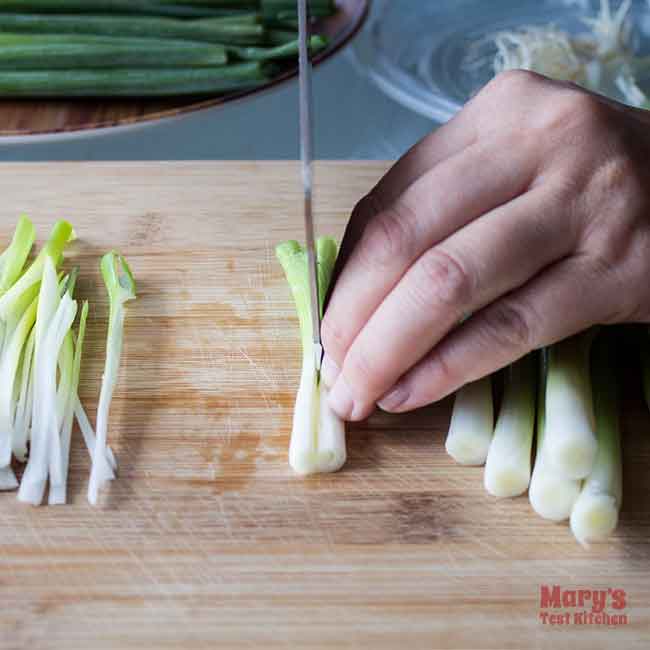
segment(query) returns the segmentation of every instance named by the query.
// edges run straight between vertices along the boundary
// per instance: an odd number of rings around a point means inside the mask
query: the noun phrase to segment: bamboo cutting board
[[[456,467],[444,453],[443,440],[449,417],[449,401],[407,416],[375,415],[366,423],[349,427],[349,462],[342,473],[305,480],[292,476],[286,461],[293,398],[299,373],[300,351],[294,310],[272,249],[280,240],[301,235],[301,198],[297,165],[281,163],[110,164],[0,165],[0,240],[6,241],[20,211],[33,217],[42,240],[55,217],[64,216],[74,223],[79,237],[68,257],[82,266],[79,294],[92,300],[81,397],[93,415],[102,367],[107,306],[97,269],[100,253],[115,246],[129,258],[140,288],[137,302],[130,303],[123,363],[111,417],[110,441],[120,463],[120,476],[94,510],[84,500],[90,462],[77,434],[72,452],[70,506],[33,508],[19,504],[11,494],[0,495],[0,647],[49,649],[140,648],[646,648],[650,646],[650,423],[636,392],[626,408],[625,501],[620,528],[612,542],[585,552],[564,527],[534,517],[525,498],[501,502],[483,493],[481,469]],[[540,619],[540,590],[544,584],[569,589],[625,589],[627,625],[546,626]],[[317,167],[317,213],[321,232],[339,236],[352,206],[387,167],[379,163],[331,163]]]

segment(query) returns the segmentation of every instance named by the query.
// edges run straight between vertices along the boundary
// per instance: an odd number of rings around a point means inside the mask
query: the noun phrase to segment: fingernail
[[[331,388],[335,383],[340,372],[338,365],[325,353],[321,367],[321,379],[328,388]]]
[[[328,396],[328,403],[332,410],[343,420],[348,420],[352,417],[354,409],[354,402],[351,391],[343,375],[340,374]]]
[[[398,385],[386,394],[381,400],[377,402],[377,406],[384,411],[389,412],[399,412],[401,408],[407,401],[409,397],[409,392],[403,385]]]

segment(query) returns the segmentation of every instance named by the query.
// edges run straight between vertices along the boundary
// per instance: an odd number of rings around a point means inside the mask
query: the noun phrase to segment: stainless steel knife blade
[[[323,352],[320,334],[320,326],[321,320],[315,234],[312,206],[313,190],[313,135],[311,75],[312,69],[309,51],[310,25],[308,6],[308,0],[297,0],[298,10],[299,38],[299,73],[300,143],[302,167],[302,179],[304,194],[304,218],[307,256],[308,260],[313,340],[314,348],[316,369],[320,370]]]

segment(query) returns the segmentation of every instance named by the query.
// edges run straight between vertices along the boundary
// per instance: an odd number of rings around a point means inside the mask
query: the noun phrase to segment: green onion
[[[27,270],[5,294],[0,297],[0,320],[6,321],[15,316],[16,305],[19,304],[25,292],[41,281],[44,266],[46,259],[51,258],[57,265],[61,257],[65,246],[73,237],[73,231],[71,225],[64,221],[58,221],[54,226],[49,239],[35,260]]]
[[[536,381],[535,355],[529,354],[518,361],[508,369],[505,391],[485,465],[484,484],[487,491],[496,497],[514,497],[524,493],[527,489],[530,481],[532,445],[535,423]]]
[[[2,353],[2,359],[0,363],[0,467],[6,467],[10,464],[14,438],[13,423],[15,408],[15,403],[17,375],[25,345],[36,319],[38,298],[34,298],[28,308],[24,312],[11,336],[5,343]]]
[[[19,393],[16,405],[13,427],[12,451],[14,456],[21,462],[25,462],[27,458],[27,443],[30,431],[33,401],[33,394],[32,367],[35,344],[35,336],[36,332],[33,327],[31,332],[24,348],[21,364]]]
[[[295,472],[301,475],[336,471],[342,467],[346,459],[345,426],[330,408],[327,401],[328,391],[322,382],[316,366],[312,330],[308,264],[306,251],[295,241],[288,241],[276,247],[276,253],[292,292],[299,320],[303,355],[301,378],[294,409],[293,422],[289,454],[289,463]],[[318,283],[321,309],[331,278],[337,253],[336,243],[330,237],[317,240]]]
[[[186,66],[202,67],[207,66],[220,66],[227,62],[226,50],[221,46],[210,44],[182,41],[124,38],[111,38],[98,36],[41,35],[11,34],[0,33],[0,69],[18,70],[23,69],[41,70],[45,62],[48,69],[109,68],[130,67],[143,68],[153,66],[163,67]]]
[[[8,467],[0,467],[0,492],[5,491],[10,491],[15,490],[18,486],[18,482],[14,473],[11,467],[7,466]]]
[[[297,6],[295,0],[261,0],[261,10],[265,16],[277,16],[281,19],[288,17],[294,18],[297,17]],[[312,17],[324,17],[329,16],[335,13],[336,7],[333,0],[311,0],[308,2],[309,8],[309,12]]]
[[[18,500],[38,506],[42,501],[48,477],[53,485],[60,485],[63,479],[62,472],[63,466],[59,420],[57,414],[57,397],[56,382],[58,361],[63,343],[76,315],[77,305],[68,292],[60,298],[54,258],[48,254],[43,261],[43,272],[38,301],[37,317],[35,326],[36,334],[34,367],[34,402],[32,419],[31,442],[29,460],[20,484],[18,495]]]
[[[551,346],[549,350],[546,402],[546,432],[549,461],[559,474],[571,479],[583,479],[590,473],[596,457],[597,447],[589,369],[589,353],[594,334],[593,329]]]
[[[182,17],[197,17],[218,15],[220,11],[206,7],[193,6],[182,2],[161,2],[154,0],[2,0],[2,7],[3,11],[53,13],[117,12],[137,14],[168,15]],[[251,9],[251,3],[247,2],[237,3],[229,2],[219,6],[224,7],[241,6]]]
[[[291,42],[269,48],[234,46],[226,46],[227,53],[235,55],[238,58],[243,60],[258,61],[270,60],[294,57],[298,55],[298,40],[294,38]],[[316,35],[311,37],[309,45],[312,53],[318,52],[326,47],[327,43],[327,39],[321,36]]]
[[[616,527],[622,500],[622,461],[617,380],[613,368],[615,364],[615,340],[610,336],[601,336],[594,347],[592,375],[598,451],[592,471],[583,484],[582,490],[572,510],[570,521],[572,531],[579,542],[584,545],[606,539]]]
[[[292,42],[296,40],[297,36],[295,30],[268,29],[267,34],[267,40],[268,44],[275,46],[284,45]]]
[[[116,37],[130,37],[159,39],[168,39],[249,45],[262,44],[265,39],[265,26],[254,23],[249,24],[225,21],[218,18],[187,21],[161,17],[146,17],[118,15],[52,15],[0,13],[0,31],[59,34],[80,34]]]
[[[80,400],[77,395],[76,403],[74,405],[74,414],[82,434],[87,450],[92,461],[96,445],[96,435],[94,430]],[[110,447],[107,445],[105,450],[107,459],[112,470],[115,473],[117,469],[117,462]]]
[[[63,395],[64,399],[61,410],[62,418],[61,426],[62,466],[62,480],[60,484],[54,484],[50,485],[49,501],[50,505],[65,504],[67,499],[67,482],[72,429],[74,418],[74,410],[78,399],[77,394],[80,376],[80,370],[88,311],[88,302],[84,301],[81,312],[76,345],[73,345],[71,332],[69,332],[64,341],[65,363],[69,377],[67,381],[63,378],[63,371],[60,382],[63,387]],[[74,349],[74,357],[69,357]]]
[[[259,8],[260,0],[149,0],[164,5],[187,5],[195,7],[202,7],[212,9],[217,9],[227,11],[242,11]]]
[[[30,220],[23,216],[21,216],[16,227],[12,241],[10,245],[3,255],[3,260],[2,271],[0,275],[0,295],[3,295],[16,281],[22,272],[25,263],[33,245],[35,238],[35,230],[33,225]]]
[[[49,504],[66,503],[68,474],[73,421],[77,418],[92,461],[89,497],[94,504],[103,481],[114,476],[116,460],[107,442],[108,412],[117,375],[123,336],[124,302],[135,297],[135,284],[125,259],[112,252],[103,257],[101,268],[109,292],[110,308],[105,369],[99,402],[96,435],[79,400],[78,391],[82,353],[89,303],[83,303],[76,340],[71,329],[77,312],[77,303],[73,298],[78,275],[76,266],[66,275],[56,269],[62,260],[64,246],[75,236],[71,225],[62,220],[55,224],[49,239],[32,264],[23,272],[22,268],[34,240],[34,227],[26,217],[19,220],[11,245],[0,254],[0,297],[2,336],[0,343],[0,490],[18,489],[18,500],[39,506],[49,480]],[[12,456],[27,464],[19,486],[11,466]]]
[[[531,505],[537,514],[546,519],[560,521],[568,519],[580,492],[580,482],[560,475],[551,464],[548,459],[546,417],[548,410],[546,401],[548,372],[546,363],[541,363],[540,368],[540,380],[538,384],[538,396],[536,436],[537,440],[535,461],[529,487],[529,498]]]
[[[115,479],[115,470],[107,451],[108,416],[114,390],[117,381],[123,340],[123,333],[125,314],[125,303],[136,298],[136,288],[134,278],[124,257],[113,251],[103,256],[100,266],[102,275],[109,297],[109,322],[106,343],[106,357],[97,412],[97,429],[95,446],[92,458],[92,466],[88,492],[88,500],[92,505],[97,503],[99,490],[109,481]]]
[[[124,69],[27,71],[16,72],[0,71],[0,97],[58,97],[147,96],[182,95],[202,94],[250,88],[269,80],[271,69],[257,62],[212,68]],[[0,318],[3,312],[3,299],[0,297]]]
[[[485,463],[494,431],[494,423],[493,402],[491,378],[489,376],[464,386],[457,391],[454,403],[446,445],[447,452],[457,462],[464,465],[481,465]]]

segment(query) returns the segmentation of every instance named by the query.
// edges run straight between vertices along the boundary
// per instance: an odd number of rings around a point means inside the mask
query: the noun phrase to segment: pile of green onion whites
[[[484,465],[484,484],[488,493],[497,497],[516,497],[527,492],[534,511],[544,518],[555,521],[570,520],[571,529],[578,541],[584,545],[606,539],[616,528],[622,497],[622,460],[617,381],[615,376],[616,340],[609,328],[595,328],[521,358],[506,370],[505,386],[496,422],[491,376],[463,386],[456,394],[446,446],[448,453],[459,463],[465,465]],[[300,475],[338,470],[346,462],[345,426],[327,406],[327,390],[320,382],[314,363],[310,310],[308,269],[306,252],[296,241],[288,241],[278,246],[276,252],[292,291],[299,319],[303,352],[303,367],[294,412],[289,458],[291,467]],[[335,241],[325,238],[317,242],[319,286],[323,295],[327,292],[337,253]],[[644,395],[650,408],[650,337],[644,330]]]
[[[650,71],[650,57],[635,53],[633,27],[633,21],[629,18],[633,0],[622,0],[614,10],[609,0],[601,0],[598,14],[585,13],[581,20],[589,30],[578,34],[572,34],[557,28],[554,24],[525,26],[514,30],[497,32],[491,39],[497,50],[492,64],[495,74],[508,70],[527,69],[555,79],[574,82],[592,91],[622,100],[634,107],[650,109],[650,100],[640,81],[647,82]]]
[[[296,0],[4,0],[0,5],[0,97],[73,97],[166,96],[222,93],[250,89],[268,82],[296,62],[298,51]],[[310,0],[310,11],[314,20],[335,14],[334,0]],[[323,36],[313,35],[309,45],[314,54],[328,44]]]
[[[74,237],[72,226],[64,220],[56,222],[46,243],[30,264],[28,260],[35,238],[35,228],[28,218],[20,217],[12,242],[0,256],[0,490],[6,491],[18,488],[18,500],[35,505],[41,505],[49,482],[49,504],[65,504],[67,497],[67,482],[73,422],[77,420],[92,462],[88,493],[89,503],[96,504],[101,486],[115,477],[116,460],[107,442],[109,408],[117,378],[122,345],[125,302],[135,298],[135,284],[129,267],[121,255],[112,251],[102,257],[100,267],[109,298],[109,317],[105,363],[94,430],[78,397],[81,362],[89,302],[78,303],[74,297],[78,273],[77,267],[65,272],[61,270],[64,248]],[[19,485],[12,466],[12,456],[19,462],[27,462]]]

